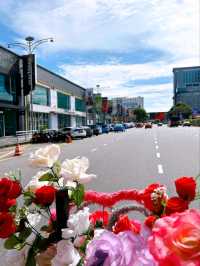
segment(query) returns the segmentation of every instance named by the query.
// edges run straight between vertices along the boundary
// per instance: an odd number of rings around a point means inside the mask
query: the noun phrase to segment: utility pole
[[[34,89],[33,86],[33,57],[35,49],[42,44],[48,42],[54,42],[54,39],[52,38],[46,38],[35,41],[34,42],[34,37],[30,36],[29,36],[25,38],[25,42],[16,42],[8,44],[8,48],[15,47],[19,47],[25,50],[28,56],[27,61],[28,59],[28,76],[30,87],[30,91],[29,95],[27,95],[25,102],[25,109],[28,105],[27,115],[28,123],[26,120],[26,130],[33,130],[33,96],[32,94]],[[24,85],[22,79],[23,77],[21,76],[21,87],[22,85],[21,93],[21,97],[24,98]],[[24,99],[20,100],[23,101],[24,101]],[[23,68],[22,71],[23,73]],[[21,74],[21,70],[20,73]]]

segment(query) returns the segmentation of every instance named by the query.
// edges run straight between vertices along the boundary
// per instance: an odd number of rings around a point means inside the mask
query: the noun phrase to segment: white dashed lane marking
[[[97,150],[98,149],[94,148],[90,151],[92,152],[96,152]]]
[[[157,149],[159,149],[159,146],[157,145],[154,147]]]
[[[156,153],[156,157],[159,158],[160,158],[160,153]]]
[[[160,163],[158,166],[158,172],[159,174],[163,174],[164,173],[163,168],[163,167]]]

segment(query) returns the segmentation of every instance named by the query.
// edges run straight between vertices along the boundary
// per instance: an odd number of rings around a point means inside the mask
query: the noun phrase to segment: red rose
[[[35,197],[34,201],[35,203],[45,207],[51,205],[53,202],[55,198],[55,194],[56,190],[54,187],[50,186],[42,186],[42,187],[36,190],[35,193]]]
[[[16,226],[13,219],[12,215],[9,213],[4,212],[0,213],[0,238],[7,238],[12,234],[16,232]]]
[[[16,199],[10,199],[0,198],[0,212],[8,212],[11,207],[16,205]]]
[[[155,222],[157,219],[157,217],[152,215],[150,216],[149,216],[145,219],[144,223],[147,227],[152,228],[153,228],[153,226]]]
[[[12,185],[12,181],[10,179],[6,178],[2,178],[1,180],[0,178],[0,197],[5,197],[5,198],[7,197],[9,192]]]
[[[186,210],[187,208],[188,210],[188,202],[178,197],[173,197],[169,199],[168,199],[165,209],[166,216],[167,215],[169,215],[176,212],[182,212]]]
[[[192,177],[182,177],[178,179],[177,178],[175,182],[176,190],[180,198],[182,198],[184,200],[190,201],[194,200],[196,192],[196,182],[194,178]]]
[[[98,221],[102,222],[104,226],[108,225],[109,219],[109,213],[106,211],[97,211],[93,212],[92,214],[90,214],[89,218],[91,223],[95,226]]]
[[[20,183],[18,182],[20,181],[12,181],[11,180],[12,184],[11,186],[7,197],[11,199],[15,199],[20,196],[22,192],[22,188]]]
[[[134,220],[130,220],[127,215],[121,215],[116,223],[113,227],[113,231],[116,235],[117,234],[124,231],[132,231],[132,232],[137,234],[139,233],[141,228],[141,224],[138,222]]]

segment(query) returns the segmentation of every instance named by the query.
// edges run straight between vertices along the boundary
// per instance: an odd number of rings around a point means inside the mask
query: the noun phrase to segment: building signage
[[[30,55],[26,55],[22,56],[23,62],[23,80],[24,94],[25,96],[29,94],[31,91],[35,89],[36,79],[36,68],[35,55],[33,54],[28,54]]]
[[[109,106],[108,99],[107,97],[103,97],[102,100],[102,112],[104,113],[108,113]]]

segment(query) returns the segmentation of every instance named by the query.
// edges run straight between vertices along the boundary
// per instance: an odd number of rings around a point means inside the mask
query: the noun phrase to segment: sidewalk
[[[27,137],[18,137],[18,139],[17,141],[17,137],[15,136],[6,136],[4,137],[0,137],[0,148],[8,147],[10,146],[14,146],[18,143],[16,142],[19,141],[17,142],[21,144],[28,143],[29,143],[31,138],[26,136]]]

